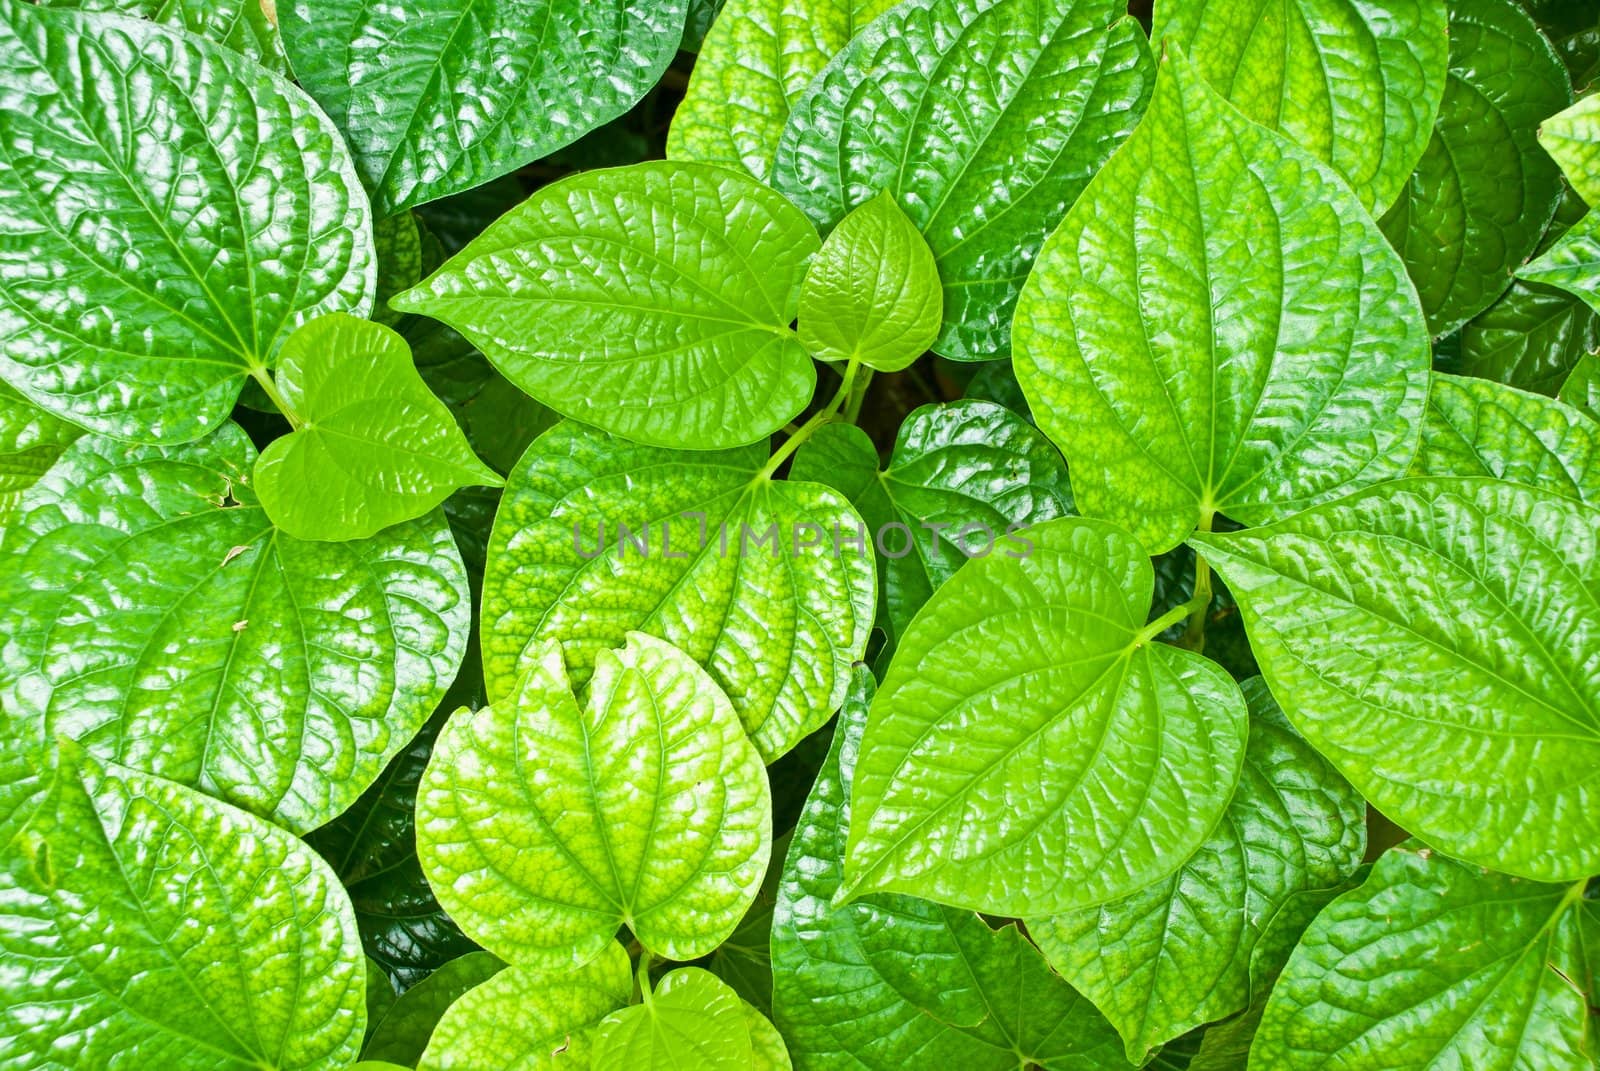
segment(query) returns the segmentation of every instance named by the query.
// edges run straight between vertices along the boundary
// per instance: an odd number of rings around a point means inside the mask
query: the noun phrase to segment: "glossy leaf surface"
[[[0,700],[41,748],[64,734],[96,756],[191,784],[299,832],[316,827],[348,807],[422,725],[461,664],[470,609],[465,574],[450,534],[437,514],[398,526],[373,539],[335,544],[302,542],[272,528],[247,481],[255,453],[241,430],[230,424],[209,439],[179,447],[134,447],[97,437],[81,438],[23,499],[17,521],[0,535],[0,637]]]
[[[499,960],[486,952],[470,952],[444,964],[404,992],[377,1023],[371,1024],[369,1036],[362,1052],[363,1057],[415,1067],[422,1056],[436,1027],[448,1008],[470,990],[488,981],[506,967]]]
[[[1123,7],[1114,0],[913,0],[899,5],[855,37],[795,102],[778,148],[772,182],[825,230],[839,223],[851,210],[887,190],[921,231],[934,253],[945,288],[943,329],[933,348],[945,356],[971,361],[1006,356],[1014,300],[1043,239],[1138,120],[1150,90],[1152,68],[1144,36],[1132,20],[1116,20]]]
[[[1015,369],[1040,427],[1064,449],[1079,510],[1132,530],[1152,554],[1168,550],[1214,512],[1254,525],[1404,472],[1424,407],[1430,355],[1425,327],[1403,267],[1341,177],[1286,139],[1251,123],[1217,95],[1179,53],[1164,62],[1154,101],[1133,139],[1100,173],[1048,242],[1018,304]]]
[[[1199,73],[1250,119],[1283,133],[1332,166],[1350,182],[1364,206],[1378,214],[1394,202],[1427,145],[1445,88],[1448,61],[1446,4],[1439,0],[1163,0],[1155,6],[1152,40],[1174,42],[1193,58]]]
[[[995,553],[962,569],[930,599],[902,640],[872,709],[857,769],[847,866],[851,894],[893,890],[1000,915],[1034,917],[1104,903],[1171,874],[1205,841],[1221,819],[1240,772],[1245,743],[1245,701],[1221,667],[1189,651],[1152,642],[1146,622],[1154,580],[1149,560],[1130,535],[1105,522],[1067,517],[999,542]]]
[[[35,484],[68,447],[82,435],[81,429],[35,406],[4,383],[0,381],[0,529],[5,526],[27,490]]]
[[[686,0],[440,0],[396,4],[362,0],[297,0],[284,4],[283,38],[296,75],[348,135],[364,179],[384,215],[480,185],[570,143],[632,107],[658,79],[674,55],[685,20]]]
[[[298,88],[224,47],[147,21],[5,1],[0,7],[0,95],[9,118],[0,139],[0,210],[0,376],[38,405],[92,431],[141,442],[183,442],[222,426],[250,370],[268,367],[294,326],[325,311],[368,312],[376,283],[371,215],[347,149],[333,125]]]
[[[75,8],[86,11],[133,15],[187,31],[225,46],[279,74],[288,74],[288,68],[276,27],[259,0],[37,0],[42,6]]]
[[[649,1003],[628,1008],[608,1016],[595,1030],[591,1065],[598,1068],[626,1068],[638,1071],[674,1071],[679,1068],[694,1068],[698,1071],[750,1071],[756,1063],[743,1003],[730,987],[705,970],[688,967],[674,970],[661,978]]]
[[[598,652],[620,644],[631,629],[658,635],[700,662],[728,695],[756,746],[769,762],[823,724],[842,700],[851,663],[863,655],[872,624],[875,575],[870,557],[850,546],[834,551],[835,531],[853,537],[862,523],[843,496],[821,485],[757,478],[767,455],[764,447],[693,453],[642,447],[567,421],[541,436],[511,475],[491,543],[483,607],[483,646],[490,699],[505,695],[515,680],[526,649],[559,638],[575,681],[586,680]]]
[[[706,674],[680,651],[652,637],[633,632],[619,651],[600,652],[582,710],[571,689],[559,644],[543,642],[529,650],[517,688],[482,711],[458,710],[441,733],[417,798],[419,859],[441,903],[467,934],[509,963],[541,969],[575,967],[597,956],[626,924],[645,947],[673,959],[688,960],[707,954],[731,933],[756,895],[771,848],[771,802],[766,774],[730,703]]]
[[[1600,523],[1600,510],[1552,493],[1487,479],[1428,479],[1392,482],[1263,528],[1190,540],[1222,576],[1238,600],[1261,670],[1295,726],[1382,812],[1444,852],[1506,872],[1534,879],[1574,879],[1600,870],[1600,808],[1595,805],[1594,771],[1600,757]]]
[[[1582,412],[1593,420],[1600,421],[1600,354],[1590,353],[1577,363],[1561,386],[1558,396],[1560,400]]]
[[[471,340],[512,383],[563,414],[642,443],[698,449],[729,447],[763,439],[802,410],[815,388],[815,368],[788,325],[794,318],[806,262],[819,246],[811,224],[783,198],[746,177],[704,165],[659,162],[579,174],[542,190],[499,220],[418,287],[392,300],[391,307],[441,319]]]

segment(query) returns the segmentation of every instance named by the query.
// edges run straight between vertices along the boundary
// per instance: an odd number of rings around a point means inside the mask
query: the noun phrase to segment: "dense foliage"
[[[0,1066],[9,1071],[555,1071],[1112,1071],[1143,1066],[1194,1071],[1578,1071],[1598,1066],[1600,876],[1600,212],[1600,3],[1582,0],[1099,0],[0,0]]]

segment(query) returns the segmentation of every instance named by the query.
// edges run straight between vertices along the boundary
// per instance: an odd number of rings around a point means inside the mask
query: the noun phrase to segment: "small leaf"
[[[1559,288],[1581,299],[1590,309],[1600,312],[1600,215],[1592,211],[1567,231],[1549,250],[1517,272],[1518,278]]]
[[[1418,476],[1483,476],[1524,484],[1600,506],[1600,427],[1578,411],[1558,401],[1484,380],[1437,374],[1433,377],[1428,416],[1424,426],[1422,443],[1410,474]]]
[[[1143,1064],[1151,1050],[1202,1024],[1240,1012],[1250,1003],[1252,960],[1260,939],[1282,906],[1297,893],[1335,886],[1356,869],[1365,849],[1365,802],[1316,752],[1287,726],[1261,679],[1255,677],[1243,686],[1252,714],[1242,777],[1222,823],[1177,873],[1123,898],[1093,908],[1028,923],[1028,930],[1054,968],[1107,1015],[1126,1041],[1129,1061]]]
[[[652,637],[632,632],[622,650],[599,654],[583,711],[573,694],[557,643],[531,647],[515,692],[480,711],[458,710],[441,733],[417,799],[419,857],[441,903],[466,933],[506,961],[538,969],[579,966],[601,952],[625,924],[649,950],[682,961],[708,954],[729,936],[756,895],[771,848],[770,794],[765,771],[728,701],[708,676],[680,651]]]
[[[1546,1071],[1586,1071],[1593,1066],[1587,1029],[1588,1006],[1578,980],[1585,977],[1577,907],[1584,883],[1568,887],[1534,884],[1460,864],[1411,842],[1386,852],[1362,886],[1336,899],[1315,921],[1290,960],[1274,990],[1251,1051],[1250,1067],[1353,1071],[1452,1066],[1536,1067]]]
[[[1561,386],[1558,396],[1559,400],[1587,415],[1591,420],[1600,421],[1600,354],[1590,352],[1578,362]]]
[[[0,644],[0,705],[23,725],[35,751],[70,736],[95,755],[200,788],[299,832],[315,828],[349,807],[426,720],[460,666],[471,609],[465,574],[449,532],[438,513],[365,540],[338,544],[302,542],[272,527],[247,483],[255,452],[241,429],[229,423],[208,439],[177,447],[136,447],[97,437],[81,438],[23,498],[15,522],[0,534]]]
[[[1585,354],[1600,350],[1600,317],[1583,301],[1565,290],[1518,279],[1494,304],[1463,326],[1460,335],[1460,357],[1455,363],[1438,365],[1466,375],[1490,379],[1524,390],[1550,395]]]
[[[859,516],[839,494],[821,485],[759,477],[768,454],[762,445],[721,452],[682,452],[637,446],[567,421],[540,437],[510,477],[491,543],[483,604],[485,675],[491,700],[506,695],[519,674],[525,651],[547,640],[562,641],[574,681],[586,681],[598,652],[620,644],[631,629],[655,634],[694,657],[726,693],[764,759],[771,762],[823,724],[843,699],[851,664],[863,656],[870,634],[875,597],[873,564]]]
[[[348,135],[363,177],[384,215],[481,185],[555,151],[632,108],[658,80],[674,56],[686,15],[686,0],[531,0],[489,5],[460,0],[401,6],[368,0],[294,0],[283,5],[281,33],[296,76]]]
[[[942,302],[937,263],[922,236],[887,191],[851,211],[832,232],[807,270],[799,300],[799,335],[801,343],[818,359],[836,362],[858,360],[867,367],[888,372],[903,370],[926,351],[940,330]]]
[[[1543,120],[1538,129],[1538,142],[1559,167],[1580,197],[1590,205],[1600,204],[1600,98],[1587,96],[1560,113]]]
[[[467,992],[445,1011],[418,1065],[419,1071],[480,1071],[492,1067],[500,1071],[557,1071],[562,1068],[591,1068],[600,1071],[600,1065],[589,1062],[592,1029],[608,1014],[628,1003],[632,993],[633,979],[628,956],[621,946],[612,940],[591,961],[568,972],[540,972],[513,966]]]
[[[225,46],[142,20],[0,0],[0,93],[8,103],[0,155],[27,165],[0,167],[0,279],[0,376],[37,405],[94,432],[140,442],[177,443],[202,437],[223,425],[250,371],[270,367],[284,339],[301,323],[329,310],[365,315],[376,287],[371,213],[340,135],[309,97],[283,78],[245,61]]]
[[[68,744],[47,795],[35,812],[21,852],[10,839],[0,867],[0,1066],[46,1071],[125,1066],[179,1071],[322,1071],[344,1067],[356,1058],[364,1026],[363,956],[349,902],[329,868],[292,835],[266,822],[180,785],[118,766],[102,767]]]
[[[891,890],[999,915],[1033,917],[1104,903],[1172,874],[1221,821],[1239,775],[1245,744],[1247,709],[1237,686],[1220,667],[1189,651],[1149,642],[1159,628],[1145,623],[1155,579],[1148,558],[1130,535],[1105,522],[1069,518],[1045,523],[998,542],[995,554],[964,567],[929,600],[903,639],[872,709],[857,770],[847,866],[849,895]]]
[[[674,114],[666,145],[669,158],[715,164],[746,171],[763,182],[770,181],[774,156],[792,105],[824,66],[873,19],[894,5],[894,0],[730,0],[713,25],[696,60],[685,97]]]
[[[1425,404],[1430,358],[1426,329],[1402,265],[1341,177],[1288,140],[1251,122],[1215,94],[1177,49],[1169,49],[1149,112],[1129,143],[1105,166],[1048,241],[1019,301],[1015,330],[1017,375],[1040,426],[1065,453],[1079,510],[1114,521],[1136,534],[1150,553],[1165,552],[1216,511],[1245,524],[1260,524],[1406,471]]]
[[[653,997],[645,1003],[616,1012],[604,1019],[594,1033],[591,1066],[598,1068],[625,1068],[629,1071],[676,1071],[680,1068],[693,1068],[697,1071],[750,1071],[754,1065],[754,1052],[744,1004],[732,989],[708,972],[688,966],[666,974],[657,985]]]
[[[288,68],[276,27],[267,15],[261,0],[36,0],[41,6],[74,8],[90,12],[117,13],[144,18],[215,41],[281,75],[288,75]]]
[[[35,406],[4,383],[0,381],[0,529],[9,524],[26,491],[36,483],[55,462],[82,434],[81,429]]]
[[[1152,40],[1178,45],[1193,59],[1199,73],[1249,118],[1289,137],[1345,176],[1366,209],[1378,215],[1394,202],[1426,147],[1445,87],[1448,61],[1446,4],[1441,0],[1297,0],[1273,4],[1232,0],[1161,0],[1155,7]]]
[[[1059,978],[1013,925],[994,931],[976,915],[904,896],[876,895],[833,906],[842,879],[846,831],[851,819],[851,785],[875,686],[869,669],[858,666],[828,756],[807,802],[783,868],[773,926],[774,1001],[777,1018],[799,1066],[817,1071],[900,1071],[913,1066],[967,1071],[1015,1071],[1023,1059],[1060,1071],[1109,1071],[1122,1065],[1120,1044],[1110,1026],[1089,1003]]]
[[[1458,858],[1535,880],[1574,879],[1600,870],[1600,802],[1590,773],[1600,762],[1600,612],[1600,510],[1568,498],[1497,480],[1428,478],[1391,482],[1264,528],[1228,534],[1197,534],[1190,541],[1220,573],[1238,600],[1263,675],[1294,725],[1386,816]]]
[[[500,486],[502,479],[477,458],[446,407],[425,387],[403,338],[388,327],[335,314],[310,322],[289,338],[279,358],[277,385],[298,423],[295,431],[272,442],[255,462],[255,486],[267,515],[279,529],[302,540],[358,540],[434,510],[453,490],[470,485]]]
[[[389,1061],[411,1067],[416,1066],[442,1016],[462,995],[492,978],[506,967],[497,958],[485,952],[470,952],[446,963],[403,993],[382,1018],[372,1026],[362,1053],[363,1058]]]
[[[1570,79],[1554,49],[1515,0],[1453,0],[1449,5],[1449,75],[1433,135],[1401,197],[1382,219],[1382,228],[1402,256],[1416,285],[1433,335],[1444,336],[1491,305],[1506,289],[1518,267],[1534,251],[1562,195],[1559,170],[1536,142],[1538,123],[1571,104]]]
[[[1144,35],[1119,0],[911,0],[888,11],[855,37],[797,98],[779,144],[771,181],[824,230],[838,224],[853,210],[886,190],[918,227],[935,256],[944,289],[944,325],[932,349],[957,360],[986,360],[1007,356],[1014,299],[1047,233],[1138,121],[1151,87],[1151,63]]]

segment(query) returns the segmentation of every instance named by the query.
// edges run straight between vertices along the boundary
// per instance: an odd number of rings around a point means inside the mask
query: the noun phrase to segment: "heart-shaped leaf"
[[[286,831],[183,786],[119,766],[103,767],[69,743],[47,789],[0,858],[0,1066],[43,1071],[125,1066],[180,1071],[323,1071],[346,1066],[357,1057],[364,1025],[363,956],[349,901],[330,869],[309,849]]]
[[[1432,334],[1442,337],[1488,307],[1508,287],[1511,275],[1535,249],[1558,204],[1561,191],[1559,171],[1535,139],[1539,122],[1570,104],[1571,88],[1567,72],[1550,44],[1516,0],[1451,0],[1449,7],[1449,75],[1434,132],[1404,192],[1382,220],[1383,229],[1403,256],[1417,286]]]
[[[273,528],[247,483],[255,452],[240,428],[229,423],[207,440],[178,447],[135,447],[98,437],[81,438],[24,498],[0,539],[0,697],[8,715],[24,724],[35,746],[49,746],[58,734],[76,739],[93,754],[200,788],[297,831],[312,829],[349,807],[423,724],[460,666],[471,612],[465,574],[448,529],[437,514],[393,528],[372,539],[337,544],[302,542]]]
[[[1102,169],[1046,245],[1019,301],[1015,330],[1017,375],[1041,428],[1064,450],[1081,512],[1115,521],[1137,535],[1150,553],[1165,552],[1216,512],[1255,525],[1406,471],[1426,401],[1430,352],[1423,320],[1403,267],[1341,177],[1282,136],[1255,125],[1218,96],[1174,48],[1162,68],[1150,111],[1127,146]]]
[[[1242,1011],[1250,1002],[1253,958],[1259,942],[1284,905],[1296,894],[1336,886],[1358,867],[1365,849],[1365,802],[1285,721],[1259,677],[1243,684],[1252,719],[1241,779],[1223,822],[1177,873],[1121,899],[1100,906],[1029,923],[1029,932],[1062,977],[1095,1002],[1122,1034],[1130,1061],[1143,1064],[1153,1049],[1202,1024]]]
[[[686,655],[658,639],[631,632],[623,649],[598,654],[583,710],[572,692],[559,644],[542,643],[530,648],[514,692],[481,711],[459,710],[441,732],[417,799],[419,857],[441,903],[468,935],[509,963],[542,969],[578,966],[599,954],[626,924],[648,950],[682,961],[708,954],[730,934],[748,908],[765,873],[771,845],[771,800],[765,771],[725,695]]]
[[[294,417],[295,430],[269,444],[255,464],[255,487],[269,518],[281,530],[302,540],[360,540],[431,511],[458,488],[471,485],[500,486],[502,479],[477,458],[446,406],[430,392],[417,371],[404,338],[386,326],[336,314],[320,318],[294,332],[279,357],[276,386]]]
[[[725,983],[705,970],[688,967],[669,972],[657,984],[648,1002],[618,1011],[604,1019],[594,1032],[591,1065],[597,1068],[627,1068],[631,1071],[675,1071],[680,1068],[693,1068],[697,1071],[750,1071],[754,1068],[789,1068],[788,1058],[780,1037],[776,1054],[769,1049],[774,1035],[761,1030],[765,1051],[762,1062],[757,1064],[749,1015],[760,1017]]]
[[[1293,724],[1387,817],[1458,858],[1528,878],[1569,880],[1600,871],[1600,801],[1593,772],[1600,763],[1600,558],[1600,510],[1569,498],[1498,480],[1429,478],[1391,482],[1264,528],[1191,538],[1236,596],[1264,676]]]
[[[762,440],[801,411],[815,391],[815,368],[788,324],[794,319],[802,277],[819,240],[805,217],[779,195],[742,175],[707,165],[657,162],[579,174],[547,187],[501,218],[419,286],[391,300],[391,307],[440,319],[470,339],[511,382],[559,412],[639,442],[696,449],[726,448]]]
[[[296,76],[348,135],[363,177],[384,215],[478,186],[556,150],[629,110],[655,84],[675,54],[686,14],[686,0],[510,0],[504,3],[447,0],[407,7],[368,0],[297,0],[284,6],[281,33]]]
[[[93,431],[133,441],[173,443],[199,438],[223,425],[248,375],[265,373],[288,334],[301,322],[327,311],[368,312],[376,285],[371,211],[339,132],[301,90],[221,45],[142,20],[0,0],[0,89],[8,117],[0,142],[0,231],[6,234],[0,261],[0,376],[38,405]]]
[[[843,877],[846,832],[851,820],[851,787],[874,689],[872,674],[858,666],[826,761],[808,798],[782,871],[772,937],[775,1013],[801,1067],[823,1070],[896,1071],[913,1066],[959,1068],[963,1071],[1014,1071],[1023,1059],[1059,1071],[1108,1071],[1120,1065],[1120,1044],[1108,1022],[1055,974],[1013,925],[994,931],[976,915],[904,896],[875,894],[841,907],[833,904]]]
[[[1171,621],[1146,624],[1155,577],[1148,558],[1131,536],[1106,522],[1066,517],[1000,540],[992,556],[968,564],[932,596],[904,637],[873,705],[857,769],[847,865],[850,895],[890,890],[1005,916],[1039,916],[1094,906],[1173,874],[1220,822],[1241,770],[1247,709],[1237,686],[1220,667],[1189,651],[1151,642]]]
[[[1386,852],[1362,886],[1336,899],[1312,924],[1273,991],[1251,1050],[1251,1069],[1290,1067],[1307,1071],[1383,1071],[1398,1067],[1536,1067],[1546,1071],[1586,1071],[1593,1066],[1579,910],[1585,883],[1565,887],[1531,883],[1456,863],[1412,842]]]
[[[1182,46],[1202,76],[1250,119],[1286,135],[1345,176],[1366,208],[1379,215],[1395,201],[1428,143],[1445,88],[1448,65],[1447,20],[1445,0],[1161,0],[1155,7],[1151,39]]]
[[[871,628],[875,595],[873,562],[861,520],[840,494],[818,484],[768,480],[759,473],[768,456],[764,447],[690,453],[637,446],[568,421],[541,436],[510,476],[490,547],[483,603],[485,674],[491,700],[509,693],[528,650],[547,640],[561,640],[574,680],[584,682],[599,652],[620,644],[631,629],[667,639],[699,662],[731,699],[747,732],[768,762],[778,757],[824,723],[843,699],[851,664],[863,656]]]
[[[832,228],[859,206],[887,190],[915,223],[934,252],[944,287],[944,324],[934,350],[962,361],[1005,357],[1015,296],[1043,240],[1094,173],[1133,129],[1151,89],[1151,63],[1144,35],[1116,0],[911,0],[892,9],[853,39],[795,102],[776,155],[772,181],[821,227]]]

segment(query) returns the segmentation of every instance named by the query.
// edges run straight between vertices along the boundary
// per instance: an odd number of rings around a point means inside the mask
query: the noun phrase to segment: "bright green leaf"
[[[793,1071],[793,1065],[784,1039],[773,1023],[762,1012],[747,1001],[741,1001],[743,1015],[752,1046],[752,1071]]]
[[[850,211],[887,190],[920,230],[936,258],[944,291],[944,326],[932,349],[953,359],[984,360],[1007,356],[1014,299],[1046,235],[1136,123],[1150,91],[1152,69],[1145,37],[1118,0],[908,0],[858,34],[796,100],[779,145],[771,181],[824,229],[837,225]]]
[[[1587,1071],[1593,1067],[1586,996],[1578,980],[1585,978],[1577,908],[1584,885],[1565,887],[1529,883],[1454,862],[1412,842],[1386,852],[1362,886],[1336,899],[1311,926],[1276,985],[1251,1051],[1251,1071],[1333,1071],[1385,1071],[1392,1068],[1537,1068],[1541,1071]]]
[[[899,371],[910,365],[928,349],[940,330],[943,300],[936,261],[921,234],[886,191],[851,211],[831,233],[807,271],[799,298],[799,335],[801,343],[818,359],[836,362],[856,360],[878,371]]]
[[[674,56],[686,15],[686,0],[508,0],[504,3],[446,0],[420,4],[380,3],[372,0],[295,0],[283,5],[282,36],[296,76],[348,135],[362,175],[384,215],[484,184],[564,146],[627,111],[655,84]]]
[[[444,1013],[418,1066],[421,1071],[554,1071],[564,1068],[606,1070],[588,1060],[593,1027],[605,1016],[629,1002],[634,980],[628,957],[622,946],[612,940],[592,961],[567,973],[539,972],[513,966],[466,993]]]
[[[594,1032],[591,1066],[600,1069],[627,1069],[631,1071],[675,1071],[692,1067],[696,1071],[751,1071],[755,1058],[742,1000],[727,985],[705,970],[688,967],[671,971],[660,980],[651,999],[608,1016]]]
[[[466,933],[508,962],[534,968],[573,967],[595,957],[625,924],[650,951],[681,961],[706,955],[729,936],[755,897],[771,848],[770,794],[765,771],[724,694],[685,654],[655,638],[631,632],[623,649],[598,653],[583,710],[572,692],[559,644],[544,642],[530,649],[516,690],[482,711],[458,710],[441,733],[417,798],[419,857],[441,903]]]
[[[0,528],[4,528],[21,501],[23,494],[43,476],[67,448],[82,435],[81,429],[35,406],[4,383],[0,381]]]
[[[1386,816],[1454,856],[1528,878],[1565,880],[1600,871],[1600,634],[1592,626],[1600,617],[1600,510],[1571,499],[1498,480],[1429,478],[1391,482],[1264,528],[1190,539],[1236,595],[1264,676],[1295,726]]]
[[[1197,1026],[1242,1011],[1250,1002],[1252,956],[1265,930],[1289,898],[1299,892],[1335,886],[1357,868],[1365,848],[1365,802],[1316,752],[1287,726],[1261,679],[1254,678],[1243,685],[1252,716],[1241,780],[1222,823],[1178,872],[1126,897],[1097,907],[1028,923],[1028,930],[1054,967],[1108,1017],[1126,1040],[1129,1060],[1141,1064],[1153,1049]]]
[[[435,509],[453,490],[470,485],[500,486],[502,479],[477,458],[446,406],[428,390],[416,369],[404,338],[385,326],[343,315],[321,317],[297,330],[283,346],[275,383],[296,419],[296,430],[270,443],[255,463],[255,487],[268,516],[281,531],[303,540],[360,540]]]
[[[1600,204],[1600,98],[1587,96],[1560,113],[1543,120],[1538,129],[1538,142],[1560,168],[1579,196],[1590,205]]]
[[[1013,925],[994,931],[976,915],[904,896],[874,895],[837,908],[832,904],[842,881],[846,831],[851,821],[851,788],[874,687],[870,671],[859,666],[840,716],[829,756],[808,799],[783,868],[772,939],[776,1015],[799,1066],[816,1071],[901,1071],[912,1066],[968,1071],[1015,1071],[1022,1057],[1057,1071],[1109,1071],[1122,1065],[1120,1044],[1108,1022],[1056,975]]]
[[[541,436],[510,476],[491,544],[483,605],[485,672],[491,700],[506,695],[519,675],[525,651],[550,639],[564,643],[571,675],[582,684],[599,652],[620,644],[629,630],[649,632],[677,646],[701,664],[728,695],[758,750],[770,762],[823,724],[843,699],[851,664],[863,656],[872,625],[875,573],[870,553],[843,541],[862,536],[859,516],[837,492],[816,484],[759,478],[767,453],[760,445],[717,453],[671,451],[634,445],[568,421]]]
[[[704,40],[686,93],[673,118],[667,142],[668,157],[741,168],[764,182],[771,179],[773,159],[792,106],[823,67],[870,21],[894,5],[894,0],[730,0]]]
[[[402,525],[371,539],[339,544],[302,542],[272,528],[248,483],[255,452],[241,429],[229,423],[207,440],[178,447],[135,447],[101,438],[81,438],[22,500],[16,521],[0,539],[0,700],[8,714],[23,721],[36,746],[49,746],[59,734],[79,740],[93,755],[193,785],[299,832],[314,828],[347,808],[424,723],[460,666],[470,610],[466,578],[450,534],[438,514]]]
[[[705,165],[657,162],[575,175],[545,188],[496,222],[421,285],[391,300],[391,308],[439,318],[470,339],[511,382],[559,412],[639,442],[696,449],[731,447],[763,440],[804,408],[815,389],[815,368],[788,324],[794,319],[806,263],[819,245],[809,222],[782,197],[744,176]]]
[[[1246,119],[1217,95],[1178,52],[1164,61],[1151,109],[1129,143],[1099,174],[1046,245],[1018,303],[1015,370],[1041,429],[1064,449],[1079,510],[1127,527],[1152,554],[1169,550],[1215,511],[1247,524],[1261,523],[1406,471],[1426,401],[1430,354],[1425,327],[1403,267],[1341,177],[1299,147]]]
[[[0,90],[8,116],[0,142],[0,279],[0,376],[41,407],[97,432],[129,440],[172,443],[195,439],[223,425],[249,371],[270,366],[281,343],[298,324],[328,310],[365,314],[371,307],[376,275],[370,212],[347,150],[334,127],[299,89],[218,44],[141,20],[0,0]]]
[[[401,995],[380,1021],[372,1025],[361,1056],[415,1067],[428,1045],[435,1028],[448,1008],[468,991],[491,979],[506,966],[487,952],[472,952],[447,962]]]
[[[1562,62],[1530,17],[1512,0],[1450,0],[1450,72],[1434,133],[1404,192],[1381,221],[1384,231],[1404,258],[1435,336],[1447,334],[1489,306],[1505,291],[1518,267],[1534,251],[1561,198],[1560,172],[1536,141],[1538,123],[1571,103],[1570,81]]]
[[[847,866],[850,892],[895,891],[1005,916],[1041,916],[1104,903],[1172,874],[1207,839],[1222,818],[1240,773],[1246,734],[1245,701],[1222,668],[1189,651],[1149,641],[1161,628],[1145,625],[1155,578],[1148,558],[1130,535],[1105,522],[1067,517],[1000,540],[993,555],[967,565],[933,595],[903,638],[872,709],[857,770]]]
[[[41,6],[75,8],[90,12],[117,13],[141,17],[215,41],[280,74],[288,75],[288,67],[274,21],[269,17],[261,0],[36,0]]]
[[[1448,62],[1447,21],[1445,0],[1161,0],[1155,7],[1152,40],[1179,44],[1194,60],[1197,70],[1249,118],[1288,136],[1345,176],[1366,208],[1379,214],[1395,200],[1426,147],[1444,91]]]
[[[1518,278],[1559,288],[1578,297],[1594,310],[1600,313],[1600,214],[1592,211],[1567,231],[1555,245],[1517,273]]]
[[[754,902],[735,930],[703,965],[732,988],[745,1001],[763,1016],[771,1015],[773,980],[770,951],[771,926],[781,868],[791,836],[787,833],[774,841],[767,872]]]
[[[1563,402],[1577,409],[1593,420],[1600,421],[1600,354],[1588,353],[1578,362],[1561,386],[1558,397]]]
[[[1073,512],[1066,470],[1057,451],[1043,435],[1014,413],[992,403],[966,400],[916,409],[902,422],[888,466],[880,473],[876,451],[867,435],[849,424],[825,425],[797,454],[790,478],[826,483],[847,495],[874,534],[879,575],[880,626],[886,630],[891,651],[925,601],[970,558],[989,555],[995,538],[1013,529],[1068,515]]]
[[[1424,425],[1422,443],[1410,473],[1417,476],[1483,476],[1525,484],[1600,506],[1600,426],[1578,411],[1558,401],[1484,380],[1436,374],[1433,379],[1428,416]]]
[[[179,1071],[340,1071],[356,1058],[364,1026],[364,967],[359,938],[348,900],[330,869],[297,839],[275,826],[175,783],[117,766],[102,767],[68,744],[47,795],[0,859],[0,1064],[10,1071],[74,1071],[121,1066]]]

